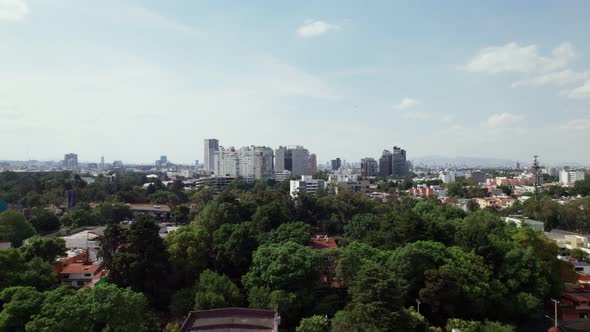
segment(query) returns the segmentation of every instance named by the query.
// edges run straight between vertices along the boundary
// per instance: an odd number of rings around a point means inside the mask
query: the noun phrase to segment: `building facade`
[[[77,169],[78,167],[78,155],[73,153],[69,153],[64,155],[64,168],[69,169]]]
[[[562,170],[559,174],[559,182],[564,185],[573,185],[575,182],[580,181],[585,179],[585,173],[584,171],[580,171]]]
[[[379,175],[379,166],[377,161],[373,158],[363,158],[361,161],[361,176],[364,177],[368,177],[375,176]]]
[[[213,172],[215,170],[214,155],[219,149],[219,140],[217,139],[205,139],[204,142],[204,167],[205,171],[209,172]]]
[[[237,149],[233,147],[226,148],[220,147],[214,154],[214,172],[216,176],[223,177],[241,177],[248,181],[256,179],[264,180],[273,178],[273,149],[266,147],[262,147],[250,146]]]
[[[326,189],[326,182],[321,179],[313,179],[312,176],[307,175],[303,175],[300,180],[290,180],[290,194],[293,198],[297,196],[300,192],[312,193],[316,193],[320,191]]]
[[[335,158],[337,159],[331,160],[331,169],[334,171],[336,171],[342,167],[342,162],[340,158]]]
[[[388,150],[384,150],[379,160],[379,176],[384,177],[391,176],[393,172],[393,154]]]
[[[310,153],[310,175],[314,175],[317,174],[318,170],[317,165],[317,158],[316,154],[312,153],[311,155]]]
[[[399,177],[404,177],[408,175],[408,164],[406,158],[406,150],[400,148],[396,146],[393,147],[392,166],[392,174]]]

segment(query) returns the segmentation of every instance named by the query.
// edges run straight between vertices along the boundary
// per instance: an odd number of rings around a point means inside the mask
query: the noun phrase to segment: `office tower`
[[[73,153],[68,153],[70,154],[65,154],[64,159],[64,168],[71,169],[77,169],[78,167],[78,155]]]
[[[585,172],[583,171],[566,170],[562,170],[559,174],[559,182],[564,185],[573,185],[575,182],[580,181],[585,179]]]
[[[123,162],[120,160],[117,160],[113,161],[113,167],[118,168],[122,168],[123,166]]]
[[[254,159],[254,178],[264,180],[273,178],[274,164],[273,166],[274,153],[272,149],[267,147],[253,147]]]
[[[199,160],[195,160],[195,167],[198,167],[199,165]]]
[[[167,156],[163,155],[164,156],[160,156],[160,163],[162,167],[166,167],[168,163],[168,161]]]
[[[105,170],[105,167],[104,156],[101,156],[100,166],[100,170]]]
[[[408,175],[408,165],[406,159],[406,151],[394,145],[393,151],[393,155],[392,160],[393,164],[392,169],[392,174],[400,177],[404,177]]]
[[[379,175],[379,170],[378,172],[379,167],[378,162],[373,158],[365,158],[361,160],[361,176],[366,177],[371,176],[375,176]]]
[[[334,171],[338,170],[342,166],[342,162],[340,158],[335,158],[337,159],[331,160],[331,169]]]
[[[317,158],[316,154],[312,153],[311,155],[310,153],[310,174],[313,175],[317,174],[318,171],[317,166]]]
[[[219,139],[204,139],[204,167],[205,171],[210,172],[214,172],[215,168],[216,168],[215,164],[215,160],[214,156],[217,151],[219,151]]]
[[[390,150],[384,150],[379,160],[379,175],[382,177],[386,177],[392,175],[393,169],[392,170],[393,164],[393,156]]]

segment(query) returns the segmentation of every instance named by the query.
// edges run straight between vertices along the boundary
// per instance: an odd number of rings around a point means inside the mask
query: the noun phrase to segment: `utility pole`
[[[421,301],[418,300],[420,299],[416,299],[417,305],[417,312],[419,315],[420,311],[420,307]]]
[[[551,299],[554,303],[554,325],[556,328],[558,324],[557,317],[557,305],[561,302],[555,299]]]

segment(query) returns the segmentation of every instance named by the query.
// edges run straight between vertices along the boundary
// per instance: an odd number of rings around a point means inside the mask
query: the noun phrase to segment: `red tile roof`
[[[333,237],[327,236],[327,242],[325,236],[317,235],[311,239],[311,246],[315,249],[319,250],[328,249],[337,249],[339,248],[336,242]]]
[[[61,274],[91,274],[93,275],[102,268],[102,264],[97,264],[77,263],[71,263],[67,265],[62,269]]]

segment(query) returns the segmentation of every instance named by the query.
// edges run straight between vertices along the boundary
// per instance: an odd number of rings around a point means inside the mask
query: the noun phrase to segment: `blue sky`
[[[526,160],[538,153],[546,163],[575,162],[590,164],[590,47],[588,40],[590,3],[583,1],[496,1],[485,4],[468,1],[121,1],[0,0],[0,159],[25,159],[27,149],[34,160],[58,159],[68,152],[78,152],[80,160],[97,161],[103,154],[107,161],[150,162],[162,154],[179,163],[203,159],[203,138],[217,137],[223,145],[305,145],[323,161],[338,157],[355,161],[365,156],[378,157],[383,149],[398,145],[407,148],[409,158],[428,155],[487,157]]]

